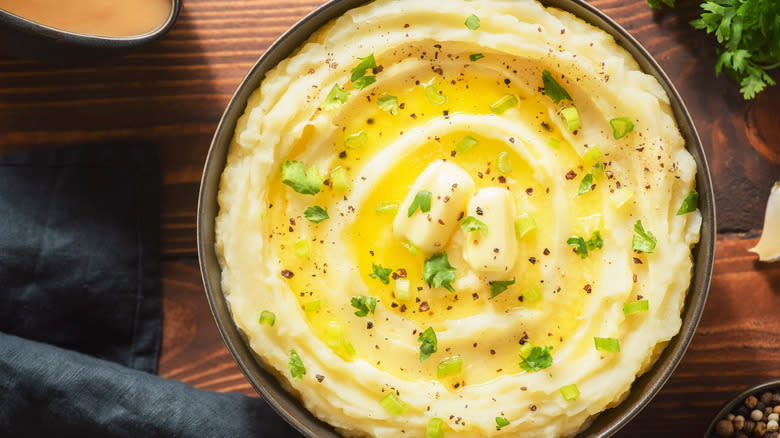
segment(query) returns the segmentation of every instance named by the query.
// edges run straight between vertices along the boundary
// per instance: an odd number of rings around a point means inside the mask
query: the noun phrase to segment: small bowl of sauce
[[[0,0],[0,41],[4,41],[0,47],[0,51],[13,55],[53,62],[66,62],[80,59],[122,54],[153,41],[165,34],[174,23],[180,8],[180,0]]]

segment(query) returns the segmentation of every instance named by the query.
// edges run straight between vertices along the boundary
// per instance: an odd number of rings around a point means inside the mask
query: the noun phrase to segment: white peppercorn
[[[763,417],[763,412],[757,409],[756,409],[752,411],[750,415],[751,420],[756,421],[760,421]]]
[[[767,431],[774,432],[772,431],[777,431],[780,427],[780,426],[776,420],[770,420],[767,424]]]

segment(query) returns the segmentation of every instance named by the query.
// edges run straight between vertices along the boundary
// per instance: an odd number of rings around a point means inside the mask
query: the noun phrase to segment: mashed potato
[[[698,241],[701,218],[692,195],[696,167],[677,129],[667,96],[654,78],[641,72],[635,61],[604,32],[564,12],[527,0],[454,0],[438,2],[376,0],[329,23],[266,76],[237,125],[220,186],[216,246],[223,272],[223,288],[236,322],[260,359],[314,414],[347,436],[408,437],[443,436],[569,436],[586,427],[596,414],[623,401],[636,377],[647,370],[680,327],[680,316],[692,269],[691,247]]]

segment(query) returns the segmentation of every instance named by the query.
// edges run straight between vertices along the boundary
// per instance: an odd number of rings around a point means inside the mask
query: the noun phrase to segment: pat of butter
[[[443,250],[458,225],[458,218],[465,209],[471,196],[474,192],[474,182],[470,175],[457,165],[443,160],[439,160],[432,163],[419,175],[400,207],[393,223],[393,231],[398,238],[406,240],[423,250],[429,252],[438,252]],[[409,217],[408,210],[418,193],[424,189],[432,193],[430,211],[424,213],[419,207]]]
[[[476,218],[487,226],[487,232],[478,231],[466,232],[464,251],[464,258],[474,271],[493,272],[505,272],[511,270],[515,263],[518,251],[513,225],[515,214],[515,206],[511,193],[505,189],[496,187],[490,187],[478,191],[471,200],[468,206],[467,215]]]

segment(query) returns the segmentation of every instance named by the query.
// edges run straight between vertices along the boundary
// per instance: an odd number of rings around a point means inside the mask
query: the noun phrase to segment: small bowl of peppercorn
[[[752,437],[775,438],[780,438],[780,380],[766,383],[747,389],[722,407],[705,433],[705,438],[748,438]]]

